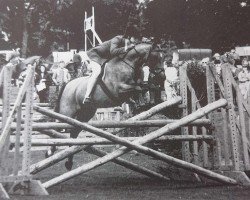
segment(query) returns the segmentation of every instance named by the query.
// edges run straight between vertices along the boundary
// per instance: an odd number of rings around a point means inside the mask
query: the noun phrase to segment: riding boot
[[[86,92],[85,97],[82,103],[84,104],[87,103],[91,103],[92,101],[91,97],[90,96],[92,92],[94,87],[95,87],[97,80],[97,78],[92,78],[94,77],[90,78],[88,84],[87,83],[87,88]]]

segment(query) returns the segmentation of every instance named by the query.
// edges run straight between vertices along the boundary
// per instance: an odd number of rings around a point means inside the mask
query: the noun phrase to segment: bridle
[[[136,70],[135,67],[134,67],[130,64],[124,60],[124,59],[128,53],[132,50],[133,50],[141,57],[140,53],[137,50],[135,45],[134,47],[127,52],[125,54],[122,59],[122,63],[123,62],[132,69],[135,70]],[[146,60],[142,63],[141,64],[142,66],[146,64],[148,61],[151,53],[154,52],[153,47],[154,46],[151,46],[146,55],[147,56],[144,56],[140,59],[142,60]],[[150,73],[154,74],[156,77],[160,77],[160,74],[163,72],[165,76],[164,69],[165,68],[157,68],[155,69],[150,69]],[[154,51],[157,52],[159,51]]]
[[[145,60],[142,64],[143,66],[146,62],[147,63],[148,60],[150,55],[152,52],[152,45],[150,48],[146,55],[146,56],[144,56],[141,58],[141,56],[139,52],[137,50],[135,45],[134,47],[130,49],[130,50],[126,52],[122,59],[122,63],[123,62],[127,65],[134,70],[135,70],[135,67],[134,67],[130,64],[124,60],[124,59],[129,52],[133,50],[135,51],[138,56],[139,54],[139,59],[143,60],[144,57],[145,57]]]

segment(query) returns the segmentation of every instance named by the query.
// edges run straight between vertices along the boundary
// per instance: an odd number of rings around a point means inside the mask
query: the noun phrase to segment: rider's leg
[[[90,77],[88,82],[87,87],[86,93],[83,101],[83,104],[89,102],[90,100],[90,96],[96,83],[101,72],[101,65],[100,65],[97,63],[92,61],[89,65],[91,65],[92,73]]]

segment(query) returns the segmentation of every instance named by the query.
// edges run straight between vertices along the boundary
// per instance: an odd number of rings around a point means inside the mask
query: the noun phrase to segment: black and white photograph
[[[250,0],[0,0],[0,199],[31,200],[154,200],[250,200]]]

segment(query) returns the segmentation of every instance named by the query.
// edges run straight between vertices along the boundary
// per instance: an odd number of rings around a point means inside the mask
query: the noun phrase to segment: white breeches
[[[91,70],[91,77],[96,77],[96,78],[100,75],[101,71],[101,65],[99,65],[99,64],[95,62],[90,60],[90,62],[87,66],[87,68],[90,72]]]
[[[90,96],[95,85],[101,72],[101,65],[99,65],[99,64],[95,62],[90,60],[90,63],[88,65],[88,70],[92,71],[91,76],[90,76],[88,81],[87,88],[85,96],[85,98],[91,97]]]

